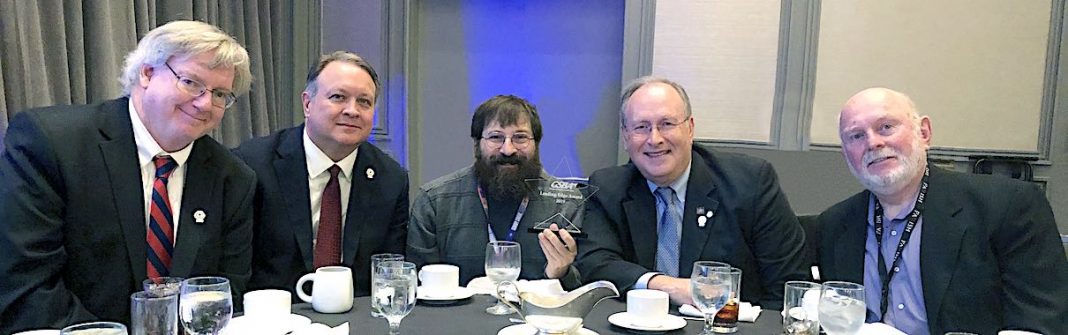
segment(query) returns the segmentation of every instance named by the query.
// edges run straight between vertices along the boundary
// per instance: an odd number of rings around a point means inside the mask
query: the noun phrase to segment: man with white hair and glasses
[[[868,88],[851,97],[840,112],[839,127],[843,155],[852,173],[867,189],[833,206],[820,215],[819,237],[814,242],[819,248],[822,279],[863,283],[867,313],[866,322],[882,322],[911,335],[960,331],[990,335],[1002,330],[1021,330],[1050,334],[1064,334],[1068,327],[1068,267],[1049,202],[1037,185],[1007,178],[958,173],[930,165],[927,152],[933,134],[929,117],[919,115],[912,100],[903,93],[884,88]]]
[[[220,276],[229,278],[235,298],[240,296],[250,275],[252,207],[255,179],[253,172],[206,134],[216,127],[237,96],[249,90],[251,80],[248,52],[232,37],[212,25],[191,21],[175,21],[151,30],[127,57],[121,80],[125,97],[90,105],[48,107],[20,112],[11,120],[0,161],[0,275],[0,334],[36,328],[61,328],[70,324],[93,320],[130,321],[129,294],[140,289],[144,279],[163,277]]]

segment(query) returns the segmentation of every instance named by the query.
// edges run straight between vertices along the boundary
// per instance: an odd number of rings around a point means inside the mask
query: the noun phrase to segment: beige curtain
[[[85,104],[118,97],[121,93],[118,80],[124,56],[135,47],[138,39],[154,27],[173,20],[198,20],[214,24],[233,36],[247,48],[252,59],[253,91],[239,99],[226,114],[220,126],[211,135],[228,146],[235,146],[243,140],[302,122],[299,98],[307,66],[319,56],[319,0],[257,0],[241,1],[215,0],[39,0],[2,0],[0,4],[0,118],[0,138],[6,133],[9,119],[16,113],[29,108],[62,104]]]

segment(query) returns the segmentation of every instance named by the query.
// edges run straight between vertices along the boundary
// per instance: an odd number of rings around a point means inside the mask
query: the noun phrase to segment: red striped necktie
[[[341,238],[342,234],[341,223],[341,200],[338,176],[341,169],[336,165],[329,167],[330,178],[322,194],[319,220],[313,257],[314,268],[341,264]]]
[[[155,177],[150,204],[150,215],[146,241],[147,271],[148,278],[168,277],[174,248],[174,234],[173,217],[167,189],[168,178],[179,165],[169,156],[158,156],[153,159],[156,169]]]

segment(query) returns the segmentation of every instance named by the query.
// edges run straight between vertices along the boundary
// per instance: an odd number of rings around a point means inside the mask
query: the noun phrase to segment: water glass
[[[122,324],[114,322],[89,322],[87,323],[76,324],[64,328],[60,331],[60,335],[127,335],[127,328]]]
[[[387,320],[389,324],[389,335],[399,335],[399,326],[402,319],[411,312],[416,303],[417,274],[414,263],[399,261],[387,261],[377,264],[374,284],[372,302]]]
[[[730,298],[733,284],[729,265],[721,262],[699,261],[694,263],[690,281],[692,297],[695,305],[704,315],[704,329],[702,335],[714,335],[713,324],[715,316],[727,303]]]
[[[178,335],[178,294],[158,296],[154,293],[146,291],[132,293],[130,297],[131,305],[131,322],[130,327],[133,335]]]
[[[818,310],[820,324],[828,335],[852,335],[857,333],[864,322],[866,311],[864,288],[861,284],[837,281],[824,282],[821,293]]]
[[[232,316],[233,305],[230,284],[226,278],[218,277],[195,277],[183,281],[181,286],[180,309],[180,318],[186,332],[191,335],[202,335],[206,334],[217,335],[229,322]]]
[[[486,275],[494,284],[495,289],[504,281],[516,281],[520,275],[521,269],[521,251],[520,246],[517,242],[507,241],[493,241],[488,243],[486,248],[485,269]],[[493,315],[505,315],[513,313],[512,309],[499,300],[499,297],[496,304],[486,309],[486,312]]]
[[[143,280],[143,290],[148,293],[155,296],[178,295],[180,291],[181,284],[184,278],[178,277],[158,277],[156,278],[151,278]]]
[[[371,284],[375,283],[376,269],[379,263],[387,261],[403,261],[405,255],[388,253],[383,253],[381,254],[376,254],[371,256],[370,260]],[[376,306],[372,298],[370,312],[372,317],[378,318],[383,316]]]
[[[819,335],[820,326],[818,318],[818,306],[822,285],[816,283],[804,281],[789,281],[785,283],[784,297],[783,328],[784,334],[791,335]]]

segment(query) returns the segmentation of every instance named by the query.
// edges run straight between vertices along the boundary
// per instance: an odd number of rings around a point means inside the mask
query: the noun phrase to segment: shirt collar
[[[679,201],[684,201],[688,182],[692,166],[692,159],[688,164],[686,169],[680,177],[669,185],[675,192],[677,197]],[[651,192],[655,195],[656,191],[659,186],[652,182],[647,179],[646,181],[649,188]]]
[[[168,152],[164,151],[155,139],[150,134],[140,118],[133,103],[133,99],[129,99],[128,110],[133,130],[135,143],[137,148],[139,166],[143,166],[151,162],[154,157],[159,156],[170,156],[180,166],[184,166],[190,155],[193,145],[190,144],[179,150],[174,152]]]
[[[887,220],[884,222],[905,220],[911,213],[915,207],[918,194],[918,192],[910,198],[910,205],[907,206],[901,209],[900,213],[885,213]],[[874,227],[874,209],[877,198],[874,193],[869,192],[869,204],[868,209],[869,225]]]
[[[307,132],[307,128],[304,126],[303,135],[303,143],[308,171],[308,176],[313,178],[325,172],[333,165],[338,165],[341,169],[341,175],[351,181],[351,174],[354,167],[354,163],[358,152],[358,147],[345,157],[336,163],[331,159],[316,145],[311,140]]]

